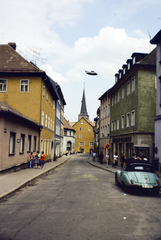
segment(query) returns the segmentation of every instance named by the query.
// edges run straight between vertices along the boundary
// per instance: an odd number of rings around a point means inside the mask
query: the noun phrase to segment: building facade
[[[85,94],[85,90],[83,90],[83,94],[81,104],[81,110],[79,115],[78,116],[78,121],[72,125],[73,129],[76,131],[75,146],[75,151],[78,152],[82,152],[86,153],[93,152],[94,150],[94,123],[90,121],[89,120],[89,116],[87,112],[86,101]]]
[[[63,154],[70,153],[68,152],[73,153],[75,152],[75,131],[71,126],[68,121],[64,118],[64,131],[63,146]]]
[[[156,110],[155,127],[155,159],[159,162],[159,166],[158,169],[161,175],[161,29],[153,38],[150,42],[151,44],[155,44],[157,45],[156,52]]]
[[[155,108],[156,97],[155,84],[155,78],[156,66],[155,61],[156,48],[149,54],[136,53],[132,54],[132,59],[128,59],[125,65],[119,71],[115,76],[115,85],[108,91],[111,96],[111,109],[110,113],[111,117],[111,132],[110,136],[111,152],[111,160],[116,151],[119,157],[119,161],[121,161],[121,156],[124,152],[126,154],[126,158],[132,158],[133,154],[138,155],[141,157],[146,157],[151,163],[153,158],[154,152],[154,130]]]
[[[109,160],[110,152],[110,148],[108,149],[104,147],[106,146],[104,145],[109,144],[110,147],[110,95],[108,94],[109,90],[108,90],[99,98],[100,102],[100,132],[99,140],[100,138],[99,145],[99,153],[103,151],[104,159]]]
[[[28,167],[29,155],[32,150],[37,151],[39,143],[39,136],[42,126],[21,114],[17,111],[4,102],[0,101],[0,173],[2,173],[6,170],[10,169],[10,171],[15,170],[20,168],[24,168]]]
[[[55,90],[52,85],[51,81],[44,71],[41,70],[33,64],[24,59],[21,55],[16,52],[16,44],[7,44],[3,45],[0,45],[0,53],[1,51],[0,60],[0,100],[6,103],[19,112],[25,116],[36,122],[40,125],[42,125],[42,129],[39,135],[38,146],[38,151],[44,151],[46,156],[45,160],[49,160],[53,159],[54,155],[55,133],[55,111],[56,101],[59,99]]]

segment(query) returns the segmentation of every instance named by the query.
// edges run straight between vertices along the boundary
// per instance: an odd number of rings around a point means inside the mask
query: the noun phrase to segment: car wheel
[[[125,193],[129,193],[129,189],[130,190],[128,186],[127,186],[123,183],[122,182],[123,189]]]
[[[152,192],[154,194],[152,195],[158,196],[159,194],[159,189],[155,189],[155,187]]]

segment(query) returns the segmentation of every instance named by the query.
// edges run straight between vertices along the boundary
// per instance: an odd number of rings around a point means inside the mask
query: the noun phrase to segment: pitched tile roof
[[[64,117],[64,128],[73,130],[74,131],[75,131],[66,119]]]
[[[137,62],[137,64],[142,65],[154,65],[155,67],[156,63],[156,48],[154,48],[146,57],[141,60],[142,61]]]
[[[6,44],[1,44],[0,47],[0,72],[29,72],[31,73],[36,72],[43,73],[45,72],[41,70],[29,62],[25,59],[15,50],[10,46],[12,45]]]
[[[16,115],[16,116],[28,121],[29,122],[40,127],[41,125],[27,117],[22,114],[16,110],[6,103],[1,101],[0,102],[0,113],[8,113]]]

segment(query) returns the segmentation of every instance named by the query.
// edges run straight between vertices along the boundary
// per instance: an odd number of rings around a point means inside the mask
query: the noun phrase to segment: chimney
[[[8,45],[10,45],[15,51],[16,49],[16,43],[12,42],[9,42]]]

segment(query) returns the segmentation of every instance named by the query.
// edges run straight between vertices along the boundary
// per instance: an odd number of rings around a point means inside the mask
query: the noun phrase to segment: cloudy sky
[[[16,42],[17,46],[17,51],[29,61],[34,61],[41,69],[45,70],[52,79],[60,85],[67,105],[65,107],[65,118],[72,122],[77,121],[80,112],[83,89],[85,87],[87,109],[90,120],[93,120],[100,103],[98,99],[104,92],[114,85],[114,76],[122,66],[131,56],[133,52],[140,52],[149,53],[155,46],[149,44],[150,37],[153,37],[161,28],[161,0],[137,0],[133,1],[125,0],[13,0],[1,0],[0,17],[0,44],[6,44],[9,42]],[[99,74],[96,76],[92,76],[85,74],[85,70],[93,70]]]

